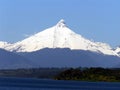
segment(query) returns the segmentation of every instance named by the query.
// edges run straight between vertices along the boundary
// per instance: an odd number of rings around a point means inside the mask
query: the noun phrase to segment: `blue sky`
[[[96,41],[104,42],[109,44],[114,47],[118,45],[120,45],[120,0],[0,0],[0,41],[5,41],[10,42],[12,43],[23,39],[27,37],[24,36],[31,35],[54,25],[61,19],[64,19],[69,28],[71,28],[74,32],[78,33],[87,38]]]

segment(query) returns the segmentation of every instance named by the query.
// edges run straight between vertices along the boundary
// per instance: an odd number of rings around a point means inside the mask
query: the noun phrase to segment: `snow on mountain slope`
[[[10,45],[10,44],[6,42],[0,41],[0,48],[5,48]]]
[[[117,53],[120,55],[120,46],[116,48],[115,51]]]
[[[110,46],[104,43],[97,42],[93,42],[85,38],[78,34],[77,34],[67,27],[63,19],[61,20],[54,26],[45,30],[43,30],[43,31],[31,36],[32,37],[27,38],[12,45],[10,45],[4,49],[6,49],[11,51],[22,52],[30,52],[38,50],[45,48],[69,48],[73,50],[74,49],[85,50],[89,50],[95,52],[101,53],[109,55],[115,55],[119,56],[118,55],[115,51],[114,52]]]

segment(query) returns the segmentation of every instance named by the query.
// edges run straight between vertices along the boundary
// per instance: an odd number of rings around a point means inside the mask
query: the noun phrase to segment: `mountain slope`
[[[62,49],[58,48],[53,49],[47,48],[42,49],[37,51],[31,52],[26,52],[22,53],[24,52],[18,53],[20,54],[27,58],[28,58],[32,61],[36,62],[38,65],[36,66],[45,67],[106,67],[104,68],[108,67],[111,68],[109,67],[114,67],[118,66],[118,63],[120,63],[120,58],[116,56],[109,55],[105,55],[98,53],[88,51],[84,50],[71,50],[68,48],[60,48]]]
[[[5,51],[7,50],[0,49],[0,69],[12,69],[23,68],[27,68],[35,66],[34,65],[32,62],[25,58],[21,56],[11,52]]]
[[[2,41],[0,41],[0,48],[8,48],[6,47],[11,45],[12,44]]]
[[[22,52],[30,52],[39,50],[45,48],[70,48],[72,50],[89,50],[93,52],[97,52],[109,55],[114,55],[118,56],[118,55],[115,51],[114,52],[110,46],[104,43],[97,42],[93,42],[87,39],[82,37],[81,35],[77,34],[68,28],[65,23],[64,20],[60,20],[56,25],[43,31],[31,36],[32,37],[27,38],[12,45],[9,45],[9,47],[4,48],[11,51]]]
[[[116,48],[115,51],[116,53],[120,55],[120,46]]]

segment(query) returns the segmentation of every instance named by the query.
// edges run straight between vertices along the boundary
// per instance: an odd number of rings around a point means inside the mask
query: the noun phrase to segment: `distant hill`
[[[27,68],[35,66],[34,65],[32,62],[25,58],[15,53],[6,51],[7,50],[0,49],[0,69],[12,69],[23,68]]]
[[[108,55],[106,55],[94,52],[82,50],[71,50],[68,48],[61,49],[59,48],[54,49],[46,48],[44,49],[32,52],[18,53],[29,59],[33,62],[37,63],[39,65],[37,66],[44,67],[116,67],[116,64],[117,66],[119,62],[120,64],[120,58],[116,56]]]

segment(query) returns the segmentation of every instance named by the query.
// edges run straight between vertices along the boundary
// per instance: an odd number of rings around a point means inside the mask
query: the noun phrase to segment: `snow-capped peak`
[[[63,27],[61,28],[66,27],[66,25],[64,19],[62,19],[57,23],[56,27]]]
[[[9,46],[10,47],[4,48],[10,51],[23,52],[30,52],[38,50],[45,48],[69,48],[73,50],[73,49],[82,50],[89,50],[95,52],[101,53],[109,55],[115,55],[119,56],[118,55],[115,51],[114,52],[110,46],[104,43],[96,42],[91,41],[85,38],[78,34],[77,34],[67,27],[64,20],[62,18],[56,25],[52,27],[42,31],[34,35],[33,35],[30,37],[16,43]]]

